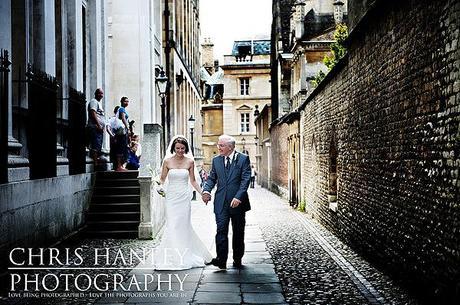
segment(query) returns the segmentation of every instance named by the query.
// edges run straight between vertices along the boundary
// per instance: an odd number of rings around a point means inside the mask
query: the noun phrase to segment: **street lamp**
[[[247,155],[249,155],[249,153],[245,148],[246,140],[244,137],[241,139],[242,145],[242,152]]]
[[[158,77],[157,75],[155,80],[157,88],[157,89],[161,98],[161,114],[162,136],[162,153],[163,157],[165,155],[166,145],[166,137],[165,114],[165,98],[167,93],[169,82],[169,80],[167,76],[166,78],[165,72],[162,66],[158,65],[156,65],[156,69],[158,69]]]
[[[194,136],[195,120],[193,117],[193,115],[192,114],[188,120],[188,124],[190,131],[191,149],[191,151],[194,158],[195,153],[194,150]],[[196,192],[195,190],[193,191],[192,200],[196,200]]]
[[[195,154],[194,149],[194,137],[195,119],[193,117],[193,115],[192,114],[188,120],[188,125],[190,130],[191,140],[191,150],[193,155]]]

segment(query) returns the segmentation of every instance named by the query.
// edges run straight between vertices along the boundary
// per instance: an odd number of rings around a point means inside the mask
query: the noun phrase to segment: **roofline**
[[[268,111],[269,108],[271,108],[271,103],[266,103],[268,104],[265,104],[263,108],[262,109],[261,111],[260,109],[259,115],[255,118],[254,123],[256,123],[259,119],[260,118],[261,118],[263,113],[267,111]]]
[[[221,68],[225,70],[225,68],[243,69],[250,68],[260,69],[269,68],[271,67],[270,63],[266,63],[260,64],[254,63],[252,64],[243,64],[245,65],[239,64],[228,64],[220,66]]]

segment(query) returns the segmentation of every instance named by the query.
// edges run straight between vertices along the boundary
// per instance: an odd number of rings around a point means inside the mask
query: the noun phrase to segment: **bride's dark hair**
[[[177,143],[183,144],[185,147],[185,153],[187,153],[189,152],[189,148],[188,141],[183,137],[176,137],[178,138],[174,139],[173,143],[172,143],[170,152],[173,154],[175,151],[175,147]]]

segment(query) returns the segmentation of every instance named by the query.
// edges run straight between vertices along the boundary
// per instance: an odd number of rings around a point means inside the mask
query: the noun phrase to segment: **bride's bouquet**
[[[157,184],[156,189],[157,192],[160,196],[165,197],[166,194],[160,181],[160,176],[158,175],[154,180],[156,184]]]
[[[155,177],[153,180],[155,184],[156,184],[155,189],[160,196],[165,197],[166,194],[161,183],[160,174],[156,171],[153,170],[150,164],[147,165],[147,166],[153,178],[154,175]]]

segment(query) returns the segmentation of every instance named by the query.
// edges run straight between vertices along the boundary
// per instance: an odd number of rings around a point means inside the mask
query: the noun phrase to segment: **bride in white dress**
[[[163,162],[160,181],[165,187],[166,227],[159,245],[155,249],[154,254],[154,268],[157,270],[182,270],[197,267],[202,267],[211,261],[212,255],[197,235],[194,230],[191,223],[191,206],[192,190],[191,185],[200,195],[202,191],[199,184],[195,178],[197,173],[193,158],[189,151],[189,146],[187,140],[182,136],[177,136],[172,139]]]

